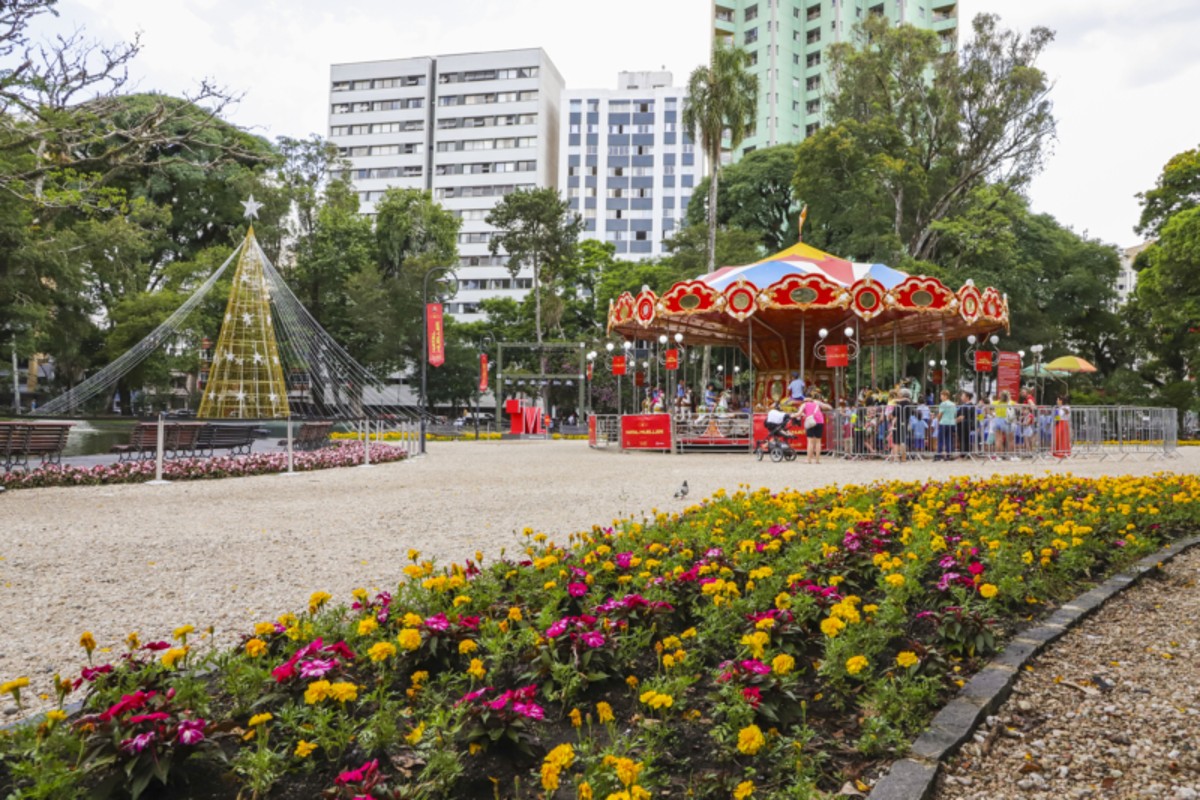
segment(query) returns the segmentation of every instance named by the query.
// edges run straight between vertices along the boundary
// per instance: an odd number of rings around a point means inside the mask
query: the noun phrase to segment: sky
[[[59,0],[59,19],[40,24],[34,33],[45,35],[84,27],[87,36],[107,42],[129,39],[140,32],[143,49],[130,68],[136,89],[182,94],[207,78],[243,96],[227,119],[268,138],[327,133],[329,69],[335,63],[543,46],[570,88],[615,88],[618,71],[668,68],[681,86],[691,70],[706,60],[710,28],[711,0],[434,0],[341,0]],[[1058,135],[1042,171],[1028,189],[1034,211],[1048,213],[1080,233],[1126,248],[1137,243],[1138,192],[1151,188],[1171,155],[1200,146],[1200,109],[1195,88],[1200,85],[1200,48],[1193,46],[1200,29],[1200,2],[1179,0],[960,0],[960,42],[970,35],[970,20],[980,13],[998,13],[1002,26],[1022,31],[1044,25],[1057,33],[1039,64],[1052,81]]]

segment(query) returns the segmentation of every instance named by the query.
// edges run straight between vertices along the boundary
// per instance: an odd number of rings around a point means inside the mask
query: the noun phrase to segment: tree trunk
[[[710,154],[712,168],[708,196],[708,234],[707,257],[707,272],[711,274],[715,269],[715,247],[717,223],[717,202],[718,180],[720,161],[720,142],[718,141]],[[712,346],[704,346],[703,353],[700,391],[706,388],[710,380],[710,371],[712,350]]]
[[[543,339],[541,317],[541,305],[539,271],[539,265],[536,253],[533,259],[533,290],[535,297],[535,336],[538,349],[538,354],[541,376],[545,375],[548,365],[545,353],[542,347]],[[550,386],[548,380],[541,388],[541,394],[544,414],[549,412],[550,406],[549,402]]]

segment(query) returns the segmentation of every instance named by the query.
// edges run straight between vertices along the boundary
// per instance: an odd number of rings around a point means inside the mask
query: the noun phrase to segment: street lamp
[[[427,421],[429,414],[427,407],[427,372],[429,351],[428,332],[428,284],[430,276],[438,272],[447,273],[451,280],[456,280],[456,276],[451,266],[434,266],[427,270],[424,275],[422,285],[422,314],[423,318],[422,337],[422,361],[420,403],[421,414],[420,421],[420,445],[419,449],[422,456],[426,451],[426,437]],[[447,274],[439,280],[446,281]]]
[[[1040,388],[1041,370],[1040,365],[1041,357],[1044,347],[1042,344],[1033,344],[1030,348],[1034,358],[1034,376],[1035,404],[1040,404],[1041,400],[1040,393]]]
[[[476,390],[475,395],[476,400],[475,405],[474,424],[476,442],[479,438],[479,429],[480,403],[483,392]],[[486,354],[488,350],[487,344],[495,345],[496,341],[493,335],[484,333],[480,338],[478,348],[480,352]],[[490,371],[492,365],[489,360],[487,367]],[[498,400],[501,394],[498,390],[496,395]],[[500,410],[498,401],[496,411]]]

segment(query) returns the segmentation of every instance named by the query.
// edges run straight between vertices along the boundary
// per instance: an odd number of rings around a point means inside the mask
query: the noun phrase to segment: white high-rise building
[[[488,245],[494,230],[483,221],[490,209],[505,195],[517,189],[557,186],[559,102],[564,80],[543,49],[538,48],[331,65],[329,138],[351,162],[351,180],[368,214],[388,187],[430,190],[435,200],[462,219],[458,245],[460,290],[447,307],[447,312],[465,320],[478,319],[478,302],[487,297],[510,296],[520,300],[532,286],[532,274],[509,275],[505,255],[491,256]]]
[[[560,134],[561,157],[557,183],[566,194],[571,208],[582,215],[584,223],[583,237],[615,243],[617,255],[629,259],[644,259],[664,255],[663,242],[680,228],[694,188],[702,176],[702,159],[680,121],[686,94],[684,87],[673,87],[671,72],[620,72],[617,90],[585,89],[564,91],[562,103],[565,115]]]
[[[1117,296],[1116,303],[1119,307],[1126,304],[1134,293],[1136,289],[1138,275],[1133,266],[1136,257],[1153,242],[1149,241],[1127,248],[1123,248],[1118,251],[1120,267],[1115,288]]]

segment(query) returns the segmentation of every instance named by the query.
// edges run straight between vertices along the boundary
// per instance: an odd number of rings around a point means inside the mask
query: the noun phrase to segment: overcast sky
[[[139,89],[182,93],[205,77],[245,94],[230,120],[270,138],[327,132],[329,68],[332,63],[542,46],[559,68],[569,88],[615,88],[617,71],[668,68],[682,85],[689,71],[705,61],[710,27],[711,0],[434,0],[341,0],[59,0],[60,20],[39,27],[42,32],[83,25],[90,36],[108,41],[130,38],[140,30],[144,48],[131,69]],[[1168,158],[1200,144],[1200,46],[1200,2],[1185,0],[960,0],[960,39],[969,36],[969,20],[982,11],[999,13],[1003,26],[1024,31],[1043,24],[1058,34],[1040,64],[1051,78],[1059,134],[1044,171],[1029,188],[1034,209],[1105,242],[1128,246],[1138,242],[1132,229],[1140,210],[1134,194],[1151,187]]]

